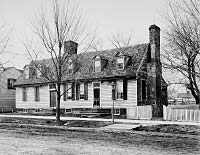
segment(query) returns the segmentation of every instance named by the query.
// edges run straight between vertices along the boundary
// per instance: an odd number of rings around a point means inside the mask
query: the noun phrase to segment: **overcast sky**
[[[76,2],[86,15],[86,19],[88,23],[88,27],[87,31],[91,31],[96,30],[96,39],[103,41],[103,47],[107,49],[113,47],[109,41],[113,35],[119,33],[125,36],[131,34],[134,43],[144,43],[148,42],[148,27],[154,23],[163,29],[165,25],[162,20],[162,14],[167,11],[168,0],[76,0]],[[12,34],[7,51],[11,54],[0,57],[0,61],[10,60],[7,66],[14,66],[21,69],[23,68],[25,64],[29,63],[29,59],[27,58],[27,54],[23,45],[26,38],[31,38],[32,34],[32,28],[30,23],[35,17],[38,13],[42,6],[48,6],[49,0],[0,0],[0,23],[5,23],[8,33],[12,28]]]

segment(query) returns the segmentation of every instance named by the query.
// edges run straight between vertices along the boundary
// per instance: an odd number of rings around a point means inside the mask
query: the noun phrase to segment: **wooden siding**
[[[90,83],[88,83],[88,100],[83,100],[81,99],[72,101],[71,99],[69,100],[63,101],[63,95],[61,98],[61,108],[67,108],[65,109],[72,108],[93,108],[93,86],[92,82]],[[63,87],[61,87],[61,91],[63,91]]]
[[[145,106],[138,106],[132,107],[127,109],[127,119],[152,119],[152,107],[149,105]]]
[[[46,108],[50,107],[49,91],[50,91],[48,86],[41,86],[40,89],[40,101],[36,102],[35,103],[34,91],[34,87],[27,87],[27,101],[23,101],[22,96],[22,89],[21,87],[17,87],[16,92],[16,108]],[[133,107],[137,105],[137,84],[136,80],[128,80],[127,95],[127,100],[115,100],[115,107],[118,108],[128,108]],[[72,101],[71,99],[69,100],[64,101],[62,95],[61,99],[61,103],[60,107],[68,109],[69,108],[93,108],[93,83],[91,82],[89,83],[88,84],[88,100],[76,100]],[[102,82],[100,88],[101,86],[100,93],[100,107],[103,108],[111,108],[113,103],[112,96],[112,86],[107,82]],[[61,93],[63,93],[63,86],[61,86]]]
[[[9,69],[1,73],[0,78],[0,112],[10,112],[14,110],[16,105],[15,102],[15,90],[13,89],[8,89],[7,86],[7,80],[10,78],[14,79],[18,79],[18,77],[19,77],[21,73],[16,69],[14,68],[10,68],[12,69]]]
[[[35,101],[34,91],[34,87],[27,87],[27,101],[23,101],[22,94],[22,90],[24,90],[20,87],[17,87],[16,90],[16,108],[25,108],[23,109],[32,108],[48,108],[50,107],[49,98],[49,90],[48,86],[40,86],[40,101]]]
[[[0,112],[11,112],[15,110],[15,95],[14,91],[12,94],[11,91],[8,95],[8,93],[4,94],[0,94]]]
[[[127,100],[115,100],[114,103],[115,107],[118,108],[128,108],[133,107],[137,105],[137,84],[136,80],[128,80],[127,83],[128,83],[127,92]],[[101,85],[101,101],[100,106],[103,108],[111,108],[113,103],[112,96],[112,85],[107,82],[103,82]]]

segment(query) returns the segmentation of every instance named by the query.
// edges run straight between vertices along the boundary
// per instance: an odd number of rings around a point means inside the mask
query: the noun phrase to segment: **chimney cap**
[[[69,41],[64,41],[64,44],[73,44],[77,45],[79,44],[71,40],[67,40]]]
[[[157,29],[160,30],[160,28],[156,25],[154,24],[150,26],[149,29],[149,30],[153,29]]]

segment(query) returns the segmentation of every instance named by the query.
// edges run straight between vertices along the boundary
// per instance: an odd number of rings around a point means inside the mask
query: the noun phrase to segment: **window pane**
[[[117,61],[119,63],[124,63],[124,59],[122,58],[118,58]]]
[[[120,69],[124,69],[124,58],[118,58],[117,61],[117,68]]]
[[[23,89],[23,97],[22,95],[23,101],[27,101],[27,88],[25,86]]]
[[[117,99],[123,99],[123,81],[117,81],[116,85],[117,89],[116,87],[117,91]]]
[[[95,61],[95,72],[100,72],[101,70],[101,65],[99,60],[97,61]]]
[[[67,88],[68,90],[67,91],[67,95],[68,99],[71,99],[72,97],[72,85],[73,84],[69,83]]]
[[[35,89],[35,101],[39,101],[40,100],[39,97],[39,86],[36,86]]]
[[[84,84],[82,84],[84,83],[80,84],[80,94],[83,94],[84,96]]]

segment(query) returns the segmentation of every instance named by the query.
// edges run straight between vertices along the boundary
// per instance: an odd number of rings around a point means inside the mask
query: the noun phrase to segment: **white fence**
[[[150,105],[146,105],[148,106],[136,106],[132,108],[128,108],[127,111],[127,118],[130,119],[152,119],[152,106]]]
[[[200,122],[200,110],[188,109],[179,109],[173,108],[169,106],[168,107],[164,106],[163,107],[163,116],[164,120],[177,121],[183,121],[196,122]]]

